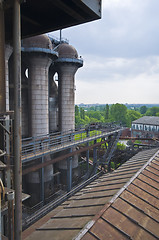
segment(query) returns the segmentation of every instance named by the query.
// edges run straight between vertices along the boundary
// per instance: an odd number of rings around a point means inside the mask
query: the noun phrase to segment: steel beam
[[[69,157],[67,160],[67,192],[71,191],[72,187],[72,157]],[[72,149],[70,149],[70,152],[72,152]]]
[[[41,200],[43,203],[44,206],[45,197],[44,188],[44,168],[41,168]],[[44,161],[44,155],[41,159],[43,165]]]
[[[5,79],[5,40],[4,23],[4,13],[3,0],[0,0],[0,113],[5,113],[6,109],[6,96]]]
[[[89,148],[86,152],[86,175],[88,175],[89,167]],[[89,132],[87,128],[86,133],[88,138],[89,136]],[[89,142],[85,145],[88,147],[89,147]]]
[[[95,146],[93,149],[93,164],[94,166],[97,162],[97,147]],[[94,145],[96,145],[96,141],[95,139],[94,141]]]
[[[13,68],[14,90],[14,173],[15,195],[15,226],[14,230],[15,234],[15,239],[17,240],[21,240],[22,236],[21,237],[22,231],[22,172],[21,151],[21,33],[20,28],[21,30],[20,23],[20,3],[18,0],[14,0],[13,3]]]
[[[84,152],[88,150],[89,149],[91,149],[107,142],[107,140],[99,142],[94,145],[89,146],[81,148],[81,149],[75,151],[61,156],[51,160],[43,163],[44,164],[39,164],[35,166],[33,166],[29,168],[24,169],[23,171],[23,175],[25,175],[33,171],[39,170],[40,169],[51,164],[58,162],[73,156],[82,152]]]

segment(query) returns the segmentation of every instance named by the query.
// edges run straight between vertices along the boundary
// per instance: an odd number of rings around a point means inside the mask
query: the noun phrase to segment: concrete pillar
[[[35,137],[43,135],[47,135],[49,132],[49,89],[48,82],[49,84],[48,71],[53,59],[57,57],[57,53],[52,50],[52,44],[49,38],[45,35],[40,35],[23,40],[23,47],[22,49],[24,57],[27,57],[28,70],[29,94],[29,100],[28,98],[29,106],[29,114],[30,136]],[[39,171],[33,172],[27,175],[27,184],[32,197],[31,197],[30,201],[32,205],[36,204],[38,202],[43,199],[49,197],[53,190],[53,165],[48,165],[50,166],[44,168],[43,171]],[[35,164],[50,160],[50,156],[43,157],[43,158],[35,160]],[[40,145],[41,149],[43,150],[43,144]]]
[[[70,130],[74,130],[75,128],[75,103],[74,98],[75,100],[74,93],[75,89],[74,82],[74,76],[78,68],[79,67],[74,64],[70,64],[64,63],[59,68],[59,83],[58,87],[59,91],[59,125],[60,131],[64,132]]]
[[[66,44],[61,44],[58,49],[59,57],[60,58],[55,61],[55,66],[57,67],[58,77],[58,89],[59,111],[59,130],[63,132],[69,131],[71,130],[75,130],[75,99],[74,94],[75,88],[74,77],[77,70],[77,69],[83,65],[83,61],[82,59],[78,59],[78,54],[75,48],[70,45]],[[78,156],[74,156],[71,160],[71,165],[68,164],[68,160],[63,161],[58,164],[62,177],[63,182],[66,182],[66,178],[67,174],[71,175],[67,177],[70,181],[72,175],[72,180],[74,181],[78,176]],[[68,186],[72,186],[72,183],[68,182],[67,183]],[[73,151],[73,149],[69,150],[67,151]],[[71,167],[73,169],[70,169],[70,165]]]
[[[29,70],[30,100],[31,106],[30,104],[31,132],[31,136],[36,137],[41,135],[45,135],[49,133],[49,120],[48,89],[48,70],[50,65],[52,61],[47,55],[42,55],[35,53],[37,54],[31,54],[29,60],[28,58],[29,64]],[[45,193],[40,193],[40,189],[41,181],[40,170],[29,174],[27,178],[27,182],[29,186],[29,190],[31,193],[31,205],[33,205],[40,201],[42,198],[41,194]],[[53,180],[53,165],[44,168],[44,174],[43,183],[45,186],[49,186]],[[48,197],[47,193],[49,193],[48,187],[44,188],[46,193],[44,197]],[[44,156],[44,161],[47,161],[48,157],[46,159]],[[50,155],[49,158],[50,160]]]
[[[31,130],[32,136],[37,136],[50,133],[49,132],[49,128],[48,107],[48,69],[52,61],[51,60],[48,56],[40,55],[36,54],[32,54],[29,59],[29,77],[31,94],[30,99],[31,97]]]

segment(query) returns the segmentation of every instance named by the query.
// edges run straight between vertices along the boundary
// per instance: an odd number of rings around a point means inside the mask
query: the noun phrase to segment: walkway
[[[23,139],[22,146],[22,161],[23,163],[45,156],[43,155],[51,154],[57,152],[62,151],[66,149],[74,147],[80,144],[87,143],[91,141],[94,141],[101,138],[105,138],[118,132],[124,129],[122,128],[116,127],[114,130],[102,129],[87,132],[86,130],[77,132],[69,132],[62,134],[52,134],[35,138],[31,138]]]

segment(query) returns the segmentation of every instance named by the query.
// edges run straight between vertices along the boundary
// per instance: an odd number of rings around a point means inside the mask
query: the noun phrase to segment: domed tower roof
[[[58,48],[59,58],[73,58],[77,59],[78,58],[78,54],[76,49],[72,46],[66,43],[61,43],[63,44],[60,44]]]
[[[41,48],[50,49],[50,50],[52,49],[52,45],[51,41],[48,36],[44,35],[39,35],[37,36],[36,36],[24,39],[22,43],[22,46],[28,48],[32,47]]]

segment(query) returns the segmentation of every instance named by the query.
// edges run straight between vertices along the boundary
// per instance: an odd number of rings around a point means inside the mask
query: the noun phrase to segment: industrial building
[[[104,219],[99,212],[105,212],[107,204],[114,210],[114,201],[127,187],[131,188],[132,181],[142,175],[149,180],[141,180],[150,187],[143,190],[147,193],[146,204],[148,211],[143,213],[145,206],[141,200],[143,208],[137,210],[146,216],[146,224],[151,217],[151,229],[146,229],[147,225],[140,223],[145,238],[150,236],[154,239],[159,236],[158,232],[154,230],[158,215],[156,206],[158,174],[158,148],[151,150],[138,155],[117,170],[111,173],[111,159],[123,127],[114,125],[101,125],[99,129],[85,128],[75,132],[75,112],[74,105],[75,75],[78,69],[83,66],[83,59],[78,57],[78,51],[66,41],[61,38],[57,40],[45,34],[49,32],[96,20],[101,18],[101,0],[95,0],[50,0],[42,1],[28,0],[24,1],[14,0],[0,0],[0,145],[1,203],[0,223],[2,239],[65,239],[105,239],[105,232],[98,234],[96,225]],[[108,220],[103,220],[110,226],[106,226],[107,234],[111,237],[113,233],[112,229],[116,229],[115,236],[124,236],[120,239],[131,239],[131,234]],[[104,144],[106,149],[104,155],[99,155],[98,147]],[[85,153],[85,158],[80,162],[78,157],[81,153]],[[94,160],[90,161],[90,149]],[[64,193],[56,199],[59,191]],[[132,201],[127,203],[134,207]],[[129,217],[129,221],[137,221]],[[149,206],[150,199],[154,202]],[[137,197],[141,199],[141,192]],[[125,212],[123,217],[128,217]],[[140,232],[138,225],[136,230]],[[138,189],[140,184],[136,183]],[[104,167],[104,172],[100,167]],[[25,210],[29,210],[30,214]]]
[[[145,116],[133,121],[132,122],[131,133],[132,137],[147,138],[159,138],[159,117],[155,116]]]

